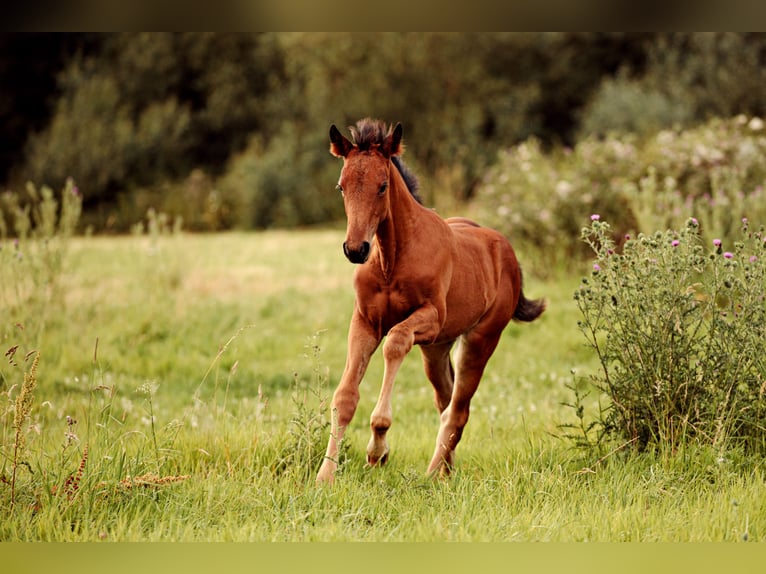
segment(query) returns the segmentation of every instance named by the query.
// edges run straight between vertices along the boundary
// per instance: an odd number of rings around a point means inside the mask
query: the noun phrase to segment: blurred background
[[[327,153],[329,125],[347,126],[365,115],[403,124],[408,150],[404,158],[420,178],[425,202],[446,214],[465,208],[512,235],[539,245],[559,241],[558,234],[575,235],[589,212],[604,211],[620,232],[665,223],[669,202],[699,210],[723,190],[755,203],[765,175],[758,119],[766,110],[766,34],[760,33],[125,33],[114,34],[28,33],[0,35],[0,184],[3,190],[21,191],[28,182],[60,190],[71,177],[84,199],[80,227],[98,233],[124,233],[151,208],[180,219],[189,231],[309,226],[342,220],[342,206],[333,190],[340,165]]]

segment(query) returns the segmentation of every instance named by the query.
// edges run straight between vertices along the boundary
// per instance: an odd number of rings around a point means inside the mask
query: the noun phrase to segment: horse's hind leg
[[[454,451],[461,438],[463,430],[468,420],[470,402],[477,389],[487,362],[497,346],[502,330],[488,334],[474,331],[463,336],[460,340],[456,359],[457,373],[450,402],[441,415],[441,421],[434,453],[427,472],[433,475],[437,470],[442,474],[449,474],[454,462]]]
[[[452,395],[455,375],[453,366],[450,358],[450,354],[454,341],[442,344],[422,346],[421,350],[425,372],[434,389],[434,398],[435,406],[441,414],[449,403]]]

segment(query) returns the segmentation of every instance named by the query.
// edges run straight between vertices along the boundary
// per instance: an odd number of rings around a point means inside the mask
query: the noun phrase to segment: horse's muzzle
[[[370,243],[365,240],[358,249],[350,249],[346,242],[343,243],[343,250],[345,255],[349,261],[355,264],[362,264],[368,259],[370,252]]]

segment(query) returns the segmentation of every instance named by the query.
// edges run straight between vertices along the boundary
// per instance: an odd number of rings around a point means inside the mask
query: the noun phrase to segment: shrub
[[[303,133],[293,126],[285,126],[284,130],[266,145],[262,137],[255,137],[247,149],[232,160],[231,167],[219,182],[222,200],[233,206],[232,212],[236,214],[235,225],[246,228],[290,227],[314,224],[334,220],[342,216],[343,210],[342,202],[333,190],[339,168],[326,151],[326,137],[325,130]],[[306,153],[306,149],[311,150],[321,149],[324,154]]]
[[[730,119],[714,119],[698,127],[681,131],[667,130],[658,133],[644,143],[638,157],[641,164],[641,176],[628,182],[623,192],[630,198],[642,231],[682,227],[689,216],[697,218],[700,224],[700,232],[708,241],[717,238],[735,240],[742,217],[749,217],[751,221],[766,222],[766,205],[763,188],[766,177],[766,134],[763,120],[740,115]]]
[[[231,199],[224,197],[209,174],[200,169],[194,169],[185,179],[174,182],[166,182],[136,189],[120,194],[114,211],[108,219],[108,230],[126,230],[145,217],[149,210],[164,213],[173,218],[174,222],[182,221],[184,231],[217,231],[230,228],[237,216],[234,204]]]
[[[525,251],[530,250],[543,265],[587,257],[589,252],[579,239],[580,222],[596,211],[612,223],[615,242],[631,231],[650,232],[683,226],[686,219],[693,215],[700,223],[699,233],[708,241],[717,238],[733,242],[741,218],[747,216],[753,221],[766,222],[766,198],[763,191],[766,178],[766,134],[762,119],[739,116],[728,120],[714,119],[698,127],[681,130],[664,130],[644,139],[629,134],[608,136],[603,139],[587,138],[571,149],[556,149],[546,153],[535,139],[502,152],[477,191],[477,206],[481,220],[522,244]]]
[[[573,150],[565,149],[545,153],[539,141],[532,139],[499,154],[496,164],[488,172],[477,193],[478,218],[483,223],[500,231],[538,262],[538,271],[575,258],[582,259],[587,256],[587,250],[576,238],[579,234],[580,224],[589,214],[598,211],[614,221],[620,235],[636,229],[637,225],[628,200],[623,191],[627,183],[641,174],[636,158],[638,151],[631,141],[612,138],[604,142],[592,140],[580,143]]]
[[[579,327],[600,361],[600,372],[592,377],[596,388],[608,396],[610,403],[596,422],[602,434],[635,443],[638,448],[663,444],[674,448],[695,440],[718,448],[737,447],[763,452],[766,446],[766,430],[762,423],[765,412],[766,366],[763,333],[766,326],[766,264],[766,244],[763,229],[753,232],[745,219],[741,224],[739,240],[731,244],[717,239],[709,244],[701,239],[699,224],[693,217],[682,229],[643,235],[625,242],[622,253],[616,252],[610,225],[594,215],[591,225],[582,230],[582,237],[596,255],[591,275],[583,280],[574,297],[582,316]]]
[[[582,137],[615,133],[651,134],[674,125],[684,125],[690,122],[692,118],[691,106],[686,99],[672,97],[639,81],[620,76],[603,80],[601,85],[582,113],[579,130]]]

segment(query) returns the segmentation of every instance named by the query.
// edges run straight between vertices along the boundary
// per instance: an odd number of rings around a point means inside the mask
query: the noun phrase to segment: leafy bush
[[[149,105],[139,113],[134,113],[122,100],[121,87],[114,78],[91,73],[78,66],[72,66],[66,77],[71,87],[58,102],[55,114],[46,132],[32,135],[28,141],[26,174],[31,180],[48,182],[57,186],[69,177],[88,184],[89,199],[101,198],[116,184],[140,185],[168,173],[176,173],[185,167],[184,158],[190,120],[189,110],[173,98]],[[167,149],[174,153],[158,153]]]
[[[740,219],[746,216],[753,221],[766,222],[766,198],[763,191],[766,178],[766,135],[762,119],[740,116],[727,120],[715,119],[701,126],[680,131],[665,130],[643,140],[632,134],[610,135],[603,139],[587,138],[571,149],[557,149],[546,153],[535,139],[502,152],[477,191],[477,206],[482,220],[535,253],[542,266],[589,255],[579,238],[580,222],[596,211],[611,222],[616,243],[628,232],[649,232],[683,226],[686,219],[696,217],[700,224],[700,233],[707,239],[734,239]]]
[[[331,182],[335,181],[340,168],[328,155],[325,130],[303,134],[288,124],[267,146],[261,138],[256,136],[244,152],[234,158],[227,173],[219,182],[222,200],[233,207],[235,225],[246,228],[288,227],[314,224],[336,219],[343,215],[342,202],[334,191]],[[305,153],[304,149],[323,150],[321,157],[315,153]]]
[[[612,133],[650,134],[669,127],[688,124],[693,117],[689,99],[674,98],[637,80],[621,76],[616,78],[606,78],[583,111],[579,130],[582,138],[595,135],[606,135]]]
[[[167,182],[135,189],[118,196],[116,212],[108,220],[109,230],[119,230],[131,227],[151,210],[172,216],[175,226],[181,220],[185,231],[217,231],[231,228],[238,216],[233,198],[225,197],[212,177],[201,169],[194,169],[185,179],[173,182]]]
[[[711,117],[729,117],[740,113],[760,115],[766,111],[766,96],[762,88],[766,75],[763,63],[763,54],[766,47],[766,36],[762,33],[734,33],[730,32],[696,33],[662,33],[653,39],[646,52],[646,65],[641,81],[648,91],[662,93],[674,101],[687,103],[691,117],[697,121],[703,121]]]
[[[700,232],[708,241],[717,238],[733,240],[738,233],[739,223],[744,216],[757,223],[766,223],[766,204],[763,187],[766,182],[766,134],[762,119],[740,116],[726,120],[714,119],[699,127],[682,131],[661,131],[642,145],[638,157],[641,166],[641,178],[631,180],[625,187],[643,231],[650,231],[681,227],[689,216],[697,217],[701,227]]]
[[[615,138],[602,142],[591,140],[580,143],[572,150],[566,149],[545,153],[540,143],[533,139],[500,153],[496,164],[488,173],[477,193],[476,202],[479,218],[483,223],[500,231],[527,253],[531,253],[539,264],[537,272],[574,258],[583,259],[588,253],[576,238],[582,221],[591,213],[598,211],[613,220],[620,236],[637,227],[629,202],[622,190],[628,182],[639,177],[640,169],[636,160],[637,150],[632,143]]]
[[[594,214],[591,225],[582,230],[582,237],[596,255],[591,275],[583,280],[574,297],[583,317],[578,325],[600,361],[600,372],[592,378],[597,389],[608,396],[610,403],[596,422],[603,436],[619,437],[642,448],[651,445],[670,445],[671,449],[695,440],[721,449],[735,446],[758,452],[766,451],[766,429],[762,423],[766,410],[766,365],[763,333],[766,326],[766,238],[762,229],[752,232],[746,219],[742,223],[738,242],[729,243],[716,238],[711,244],[701,240],[699,222],[692,218],[682,229],[643,235],[625,242],[622,253],[617,253],[611,226]]]

